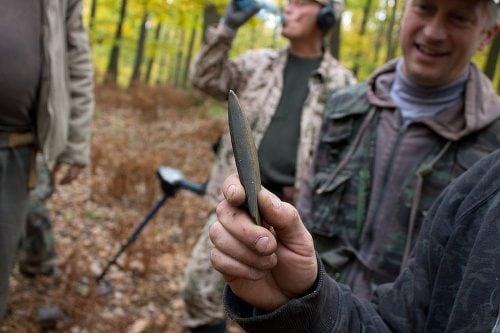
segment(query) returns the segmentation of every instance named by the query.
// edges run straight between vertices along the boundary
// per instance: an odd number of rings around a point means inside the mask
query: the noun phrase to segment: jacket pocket
[[[342,153],[346,151],[352,136],[353,126],[353,119],[342,119],[336,120],[328,119],[323,124],[323,125],[317,149],[316,161],[316,173],[328,170],[333,170],[340,161]]]
[[[333,179],[328,179],[328,174],[324,175],[318,174],[314,181],[314,188],[311,219],[307,224],[313,234],[329,237],[339,234],[340,228],[336,228],[336,224],[343,219],[342,212],[342,201],[346,187],[350,180],[352,175],[348,170],[340,173]],[[321,188],[321,192],[317,191]]]
[[[315,164],[316,162],[314,177],[312,183],[312,199],[310,219],[306,224],[314,234],[330,237],[335,234],[335,230],[334,226],[341,218],[341,207],[344,194],[347,185],[352,176],[352,172],[347,169],[342,169],[333,179],[332,176],[348,148],[353,128],[353,118],[332,119],[331,117],[326,116],[319,142]]]
[[[346,119],[327,119],[327,127],[324,129],[323,134],[320,139],[322,143],[329,144],[333,144],[346,143],[344,142],[349,141],[353,130],[353,118],[348,118]]]

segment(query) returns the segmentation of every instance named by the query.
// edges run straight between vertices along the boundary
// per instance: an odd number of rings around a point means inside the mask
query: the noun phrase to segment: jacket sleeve
[[[80,0],[70,0],[68,3],[65,20],[66,24],[66,43],[68,63],[70,102],[70,113],[68,127],[68,144],[65,150],[59,158],[59,162],[64,162],[72,164],[87,165],[90,160],[90,135],[92,119],[94,108],[93,75],[91,56],[88,35],[82,19],[82,4]]]
[[[239,299],[226,286],[225,301],[229,316],[249,332],[335,332],[408,332],[425,330],[426,316],[432,293],[432,288],[439,264],[440,254],[444,249],[449,226],[441,220],[441,216],[435,214],[441,209],[452,211],[453,209],[440,197],[429,214],[429,218],[423,228],[414,254],[408,267],[393,284],[383,285],[377,290],[376,301],[372,303],[359,299],[353,295],[348,287],[338,283],[328,276],[320,260],[318,262],[320,269],[315,289],[310,293],[300,298],[294,299],[269,314],[254,316],[249,305]]]
[[[196,56],[190,67],[189,78],[192,84],[199,89],[217,99],[222,100],[227,99],[229,88],[237,92],[246,84],[245,65],[249,60],[242,56],[232,60],[229,59],[229,53],[232,43],[234,37],[226,35],[222,32],[213,26],[208,28],[206,36],[200,51]]]
[[[291,300],[281,307],[270,313],[256,315],[252,307],[240,299],[227,286],[224,293],[224,300],[229,317],[234,320],[247,332],[281,332],[292,333],[313,332],[318,333],[329,332],[389,332],[388,327],[384,324],[373,305],[366,301],[352,297],[349,288],[336,282],[327,275],[319,259],[319,273],[315,288],[312,292],[302,297]]]

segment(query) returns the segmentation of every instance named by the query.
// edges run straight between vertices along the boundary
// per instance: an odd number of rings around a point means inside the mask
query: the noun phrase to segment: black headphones
[[[316,21],[317,25],[321,30],[326,32],[327,31],[335,25],[337,18],[337,16],[334,9],[332,5],[328,5],[321,8],[317,16],[317,20]]]

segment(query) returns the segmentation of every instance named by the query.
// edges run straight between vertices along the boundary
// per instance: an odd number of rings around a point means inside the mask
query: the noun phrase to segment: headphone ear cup
[[[321,30],[326,31],[333,27],[335,25],[336,21],[336,15],[333,8],[330,6],[324,6],[326,7],[322,7],[318,13],[317,20],[317,25]]]

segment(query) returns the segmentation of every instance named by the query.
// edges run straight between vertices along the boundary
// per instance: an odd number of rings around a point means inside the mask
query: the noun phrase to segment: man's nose
[[[446,38],[447,34],[447,30],[446,19],[440,15],[436,15],[431,18],[431,19],[427,21],[423,30],[426,37],[433,40],[443,40]]]

